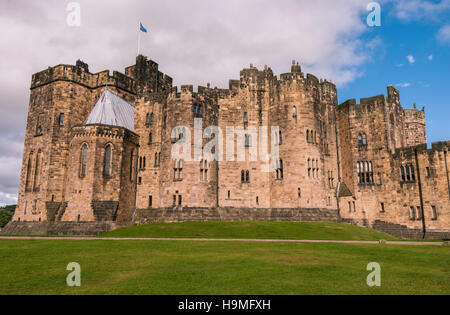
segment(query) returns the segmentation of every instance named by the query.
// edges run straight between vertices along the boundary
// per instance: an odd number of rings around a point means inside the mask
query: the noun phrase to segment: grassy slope
[[[450,294],[450,248],[442,246],[397,246],[371,245],[272,243],[200,242],[126,241],[44,241],[0,240],[0,294],[289,294]],[[78,288],[67,288],[65,281],[67,274],[66,267],[69,262],[78,262],[81,266],[82,287]],[[378,262],[381,266],[382,287],[370,289],[366,284],[368,262]]]
[[[345,224],[331,223],[305,223],[283,222],[187,222],[185,223],[152,223],[144,225],[125,228],[110,232],[102,235],[106,237],[137,237],[160,238],[227,238],[281,239],[304,240],[378,240],[382,239],[389,240],[396,240],[396,238],[387,234],[369,229]]]

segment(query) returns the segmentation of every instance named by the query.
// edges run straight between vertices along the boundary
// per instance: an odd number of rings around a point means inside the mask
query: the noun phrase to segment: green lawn
[[[279,239],[302,240],[352,240],[371,241],[383,239],[388,240],[399,240],[391,235],[370,229],[346,224],[319,222],[310,223],[280,222],[187,222],[185,223],[153,223],[137,226],[128,227],[110,232],[102,235],[106,237],[130,237],[153,238],[216,238],[227,239],[231,238],[254,239]]]
[[[0,240],[0,294],[215,294],[450,294],[450,246],[409,246],[326,244],[217,242],[135,241],[12,240]],[[77,288],[66,287],[66,265],[71,262],[80,263],[82,287]],[[371,288],[366,285],[366,265],[371,262],[378,262],[381,266],[381,288]]]

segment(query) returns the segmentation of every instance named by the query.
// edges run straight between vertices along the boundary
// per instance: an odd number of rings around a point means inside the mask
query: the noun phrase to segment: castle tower
[[[136,188],[137,163],[139,136],[133,132],[134,128],[134,107],[107,89],[100,98],[85,123],[81,126],[73,128],[68,164],[68,172],[66,190],[66,208],[58,214],[58,220],[73,222],[93,222],[108,221],[131,222],[133,213]]]

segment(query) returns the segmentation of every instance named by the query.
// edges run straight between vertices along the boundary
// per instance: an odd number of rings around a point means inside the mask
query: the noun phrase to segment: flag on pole
[[[141,24],[143,23],[140,23],[140,31],[145,32],[143,33],[147,33],[147,29]]]

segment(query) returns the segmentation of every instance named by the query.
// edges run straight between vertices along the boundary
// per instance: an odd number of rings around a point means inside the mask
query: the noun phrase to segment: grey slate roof
[[[116,126],[123,127],[131,131],[134,131],[134,107],[124,100],[115,94],[108,90],[105,90],[94,107],[85,123],[85,125],[99,124],[104,125]]]

